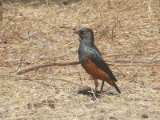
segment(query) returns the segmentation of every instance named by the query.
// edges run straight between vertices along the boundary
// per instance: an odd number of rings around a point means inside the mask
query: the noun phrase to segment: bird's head
[[[74,33],[79,35],[81,41],[85,40],[86,41],[87,40],[89,42],[93,42],[94,40],[94,34],[92,29],[88,28],[83,28],[79,29],[79,30],[74,32]]]

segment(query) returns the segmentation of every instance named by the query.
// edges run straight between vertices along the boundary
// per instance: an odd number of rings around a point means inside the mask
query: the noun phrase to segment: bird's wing
[[[96,46],[94,44],[93,48],[94,47],[100,56],[102,56],[102,55]]]
[[[112,80],[117,81],[116,77],[114,75],[108,66],[103,59],[101,55],[101,54],[98,53],[100,52],[95,49],[92,49],[90,52],[92,53],[91,58],[92,62],[93,62],[102,70],[109,75]]]

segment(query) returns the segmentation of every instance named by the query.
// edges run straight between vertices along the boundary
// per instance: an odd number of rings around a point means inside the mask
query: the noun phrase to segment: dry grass
[[[28,120],[33,119],[42,120],[46,119],[59,120],[85,120],[89,119],[98,120],[138,120],[142,119],[159,120],[160,116],[160,60],[160,52],[159,5],[158,0],[112,0],[109,5],[108,0],[99,0],[90,2],[89,0],[83,0],[81,1],[72,3],[66,6],[59,4],[34,6],[31,4],[14,4],[4,4],[4,18],[0,25],[0,111],[0,119],[9,120]],[[111,95],[110,92],[115,93],[114,89],[105,84],[105,91],[101,98],[93,102],[90,96],[78,94],[78,91],[87,87],[94,87],[93,81],[85,72],[80,65],[72,66],[58,66],[42,68],[20,75],[16,75],[16,72],[24,68],[54,61],[58,63],[77,61],[78,37],[73,34],[73,31],[83,26],[92,27],[95,33],[96,43],[98,47],[107,61],[116,65],[111,67],[119,82],[117,83],[122,91],[122,95]]]

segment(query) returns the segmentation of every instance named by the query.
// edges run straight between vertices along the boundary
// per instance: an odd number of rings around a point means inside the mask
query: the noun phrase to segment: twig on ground
[[[52,63],[45,63],[40,65],[36,65],[28,68],[25,68],[17,72],[17,76],[18,75],[31,71],[41,68],[55,66],[66,66],[73,65],[77,65],[81,64],[77,61],[73,61],[75,62],[61,63],[54,63],[56,62]],[[136,66],[160,66],[160,64],[156,64],[142,63],[144,64],[140,63],[142,64],[133,63],[127,64],[129,63],[126,64],[107,64],[111,66],[112,65],[112,66],[116,66],[116,68],[119,66],[123,67]],[[124,77],[124,74],[123,75]]]
[[[25,68],[17,72],[17,76],[18,75],[31,71],[41,68],[55,66],[66,66],[73,65],[77,65],[80,63],[76,61],[75,62],[61,63],[45,63],[40,65],[36,65],[28,68]]]

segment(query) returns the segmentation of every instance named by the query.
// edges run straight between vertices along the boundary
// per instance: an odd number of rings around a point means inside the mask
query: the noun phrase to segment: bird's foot
[[[97,98],[96,94],[95,89],[92,89],[91,87],[92,99],[93,100],[95,100],[93,101],[97,100]]]
[[[96,90],[95,93],[98,98],[101,97],[102,93],[102,91],[100,90]]]
[[[91,88],[91,91],[90,91],[92,94],[92,99],[95,100],[96,100],[101,97],[102,93],[102,91],[95,89]]]
[[[95,86],[95,93],[98,98],[101,97],[102,93],[102,88],[100,91],[97,86],[96,88]]]

